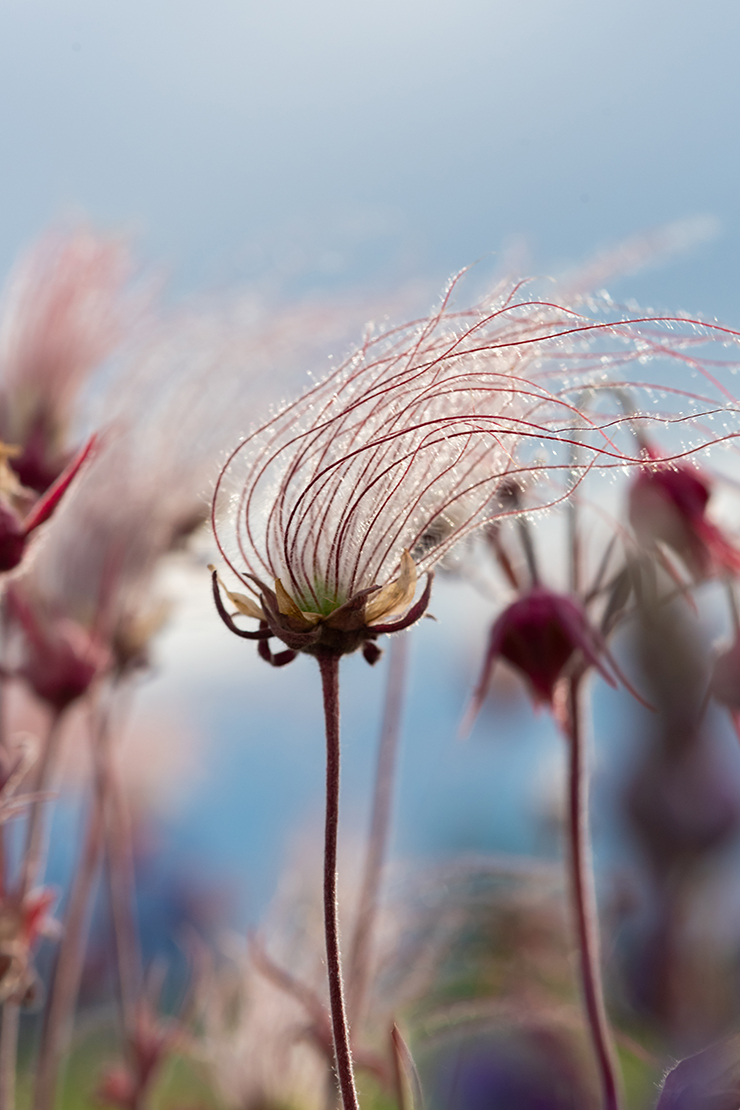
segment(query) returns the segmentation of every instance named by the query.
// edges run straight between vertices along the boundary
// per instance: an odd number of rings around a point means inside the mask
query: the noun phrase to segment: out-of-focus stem
[[[379,908],[379,893],[383,868],[389,837],[400,724],[405,691],[408,657],[408,637],[400,634],[392,637],[389,652],[389,666],[383,719],[377,761],[370,831],[363,878],[349,960],[348,980],[348,1008],[350,1020],[353,1025],[361,1022],[366,998],[372,958],[372,941]]]
[[[10,999],[3,1004],[2,1023],[0,1030],[0,1110],[13,1110],[15,1103],[15,1086],[20,1006],[17,1001]],[[17,896],[20,902],[33,889],[40,877],[44,864],[45,850],[45,819],[46,799],[38,796],[31,806],[28,823],[25,849],[18,886]],[[36,766],[33,789],[36,794],[42,793],[48,788],[55,770],[61,731],[62,711],[56,711],[51,718],[43,750]]]
[[[20,884],[20,897],[25,896],[37,883],[41,877],[46,849],[45,833],[45,816],[48,799],[40,796],[31,804]],[[33,789],[35,794],[41,794],[48,789],[55,772],[62,729],[63,711],[56,710],[51,718],[45,742],[36,767]]]
[[[0,1028],[0,1110],[14,1110],[15,1100],[18,1032],[20,1006],[17,1002],[8,999],[2,1007],[2,1020]]]
[[[531,532],[528,523],[523,517],[518,517],[517,523],[520,539],[524,553],[530,578],[530,584],[533,589],[540,584],[540,578],[535,547]]]
[[[94,785],[82,850],[75,874],[64,924],[64,930],[52,979],[40,1049],[34,1098],[34,1110],[52,1110],[55,1102],[59,1071],[70,1045],[74,1015],[82,972],[90,917],[92,896],[102,857],[109,750],[109,714],[104,710],[97,714],[93,725],[92,746]]]
[[[600,947],[590,844],[588,810],[588,778],[582,722],[581,691],[581,675],[568,679],[566,730],[569,743],[569,814],[568,831],[572,901],[576,928],[582,985],[586,1015],[600,1077],[604,1110],[618,1110],[620,1103],[620,1081],[618,1064],[605,1006],[600,961]]]
[[[322,681],[327,746],[325,843],[324,852],[324,909],[327,964],[331,1016],[337,1074],[344,1110],[360,1110],[354,1080],[349,1031],[346,1013],[340,959],[337,894],[337,848],[339,805],[340,763],[338,655],[320,654],[318,658]]]
[[[111,755],[107,761],[107,797],[106,846],[111,911],[115,935],[120,995],[124,1031],[130,1039],[135,1031],[137,1001],[140,993],[142,977],[142,963],[136,919],[136,900],[131,823],[124,791]]]

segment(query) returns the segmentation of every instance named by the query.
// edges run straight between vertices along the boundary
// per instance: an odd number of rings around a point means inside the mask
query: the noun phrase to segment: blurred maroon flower
[[[658,543],[663,543],[681,558],[694,578],[705,578],[717,570],[740,571],[740,553],[726,538],[718,527],[707,518],[706,512],[711,493],[710,480],[695,468],[685,464],[661,464],[644,466],[633,482],[629,494],[629,519],[640,543],[651,550]],[[652,460],[658,457],[654,449],[648,449]]]
[[[6,609],[9,622],[20,635],[20,661],[12,668],[14,673],[26,680],[37,696],[57,711],[61,711],[85,693],[96,677],[106,669],[110,661],[109,653],[96,634],[87,630],[75,621],[46,612],[27,596],[19,582],[15,582],[8,589],[6,595]]]
[[[624,680],[602,636],[590,623],[580,603],[576,600],[541,587],[536,587],[508,607],[493,625],[481,674],[461,729],[463,733],[469,732],[484,700],[497,659],[504,659],[523,675],[535,702],[552,706],[557,684],[575,653],[580,650],[587,665],[594,666],[611,686],[617,685],[614,675]],[[608,670],[603,659],[610,665]]]

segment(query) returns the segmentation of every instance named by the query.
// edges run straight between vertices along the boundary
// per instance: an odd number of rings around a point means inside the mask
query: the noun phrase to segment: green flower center
[[[329,589],[325,583],[315,581],[313,585],[313,593],[305,598],[301,598],[299,602],[300,608],[305,612],[314,612],[326,618],[348,599],[334,589]]]

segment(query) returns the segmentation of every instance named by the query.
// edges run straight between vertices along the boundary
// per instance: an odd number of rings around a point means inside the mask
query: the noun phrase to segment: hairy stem
[[[620,1079],[617,1059],[605,1006],[600,961],[600,947],[590,845],[588,810],[588,779],[582,723],[581,696],[581,675],[568,679],[566,728],[569,742],[569,821],[568,828],[572,899],[575,918],[582,986],[586,1015],[601,1082],[604,1110],[618,1110],[620,1103]]]
[[[74,1014],[82,974],[93,892],[102,857],[107,781],[107,767],[109,736],[109,715],[104,711],[96,715],[91,731],[94,784],[83,845],[76,870],[64,923],[64,930],[52,978],[42,1035],[33,1105],[35,1110],[52,1110],[56,1100],[59,1071],[70,1045]]]
[[[363,878],[349,960],[348,987],[348,1008],[352,1024],[359,1023],[363,1015],[372,959],[372,940],[379,907],[379,894],[383,867],[389,838],[400,725],[405,690],[408,658],[408,636],[399,635],[392,638],[389,653],[389,666],[383,719],[377,761],[370,831]]]
[[[337,893],[337,848],[339,805],[340,763],[338,655],[320,654],[318,660],[321,674],[326,731],[327,758],[326,767],[326,808],[324,862],[324,909],[328,980],[336,1069],[344,1110],[359,1110],[359,1103],[354,1080],[349,1030],[346,1013],[340,960]]]

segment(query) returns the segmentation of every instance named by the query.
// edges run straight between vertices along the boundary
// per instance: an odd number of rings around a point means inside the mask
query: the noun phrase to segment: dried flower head
[[[568,309],[521,297],[521,284],[498,293],[492,301],[469,311],[455,312],[448,307],[453,284],[440,309],[430,317],[370,338],[340,367],[245,438],[229,457],[218,481],[213,508],[213,526],[222,555],[253,596],[229,594],[238,613],[263,622],[252,638],[280,637],[289,651],[350,652],[379,633],[406,625],[418,573],[430,570],[461,538],[507,512],[493,500],[505,478],[540,478],[540,504],[556,503],[594,466],[636,462],[634,444],[618,446],[618,427],[639,424],[640,414],[623,415],[617,401],[610,412],[596,411],[625,387],[611,388],[606,372],[655,355],[673,355],[699,340],[690,327],[668,345],[659,320],[599,323]],[[712,402],[695,394],[690,405],[696,410]],[[600,398],[588,413],[583,397]],[[577,466],[568,451],[578,446]]]

